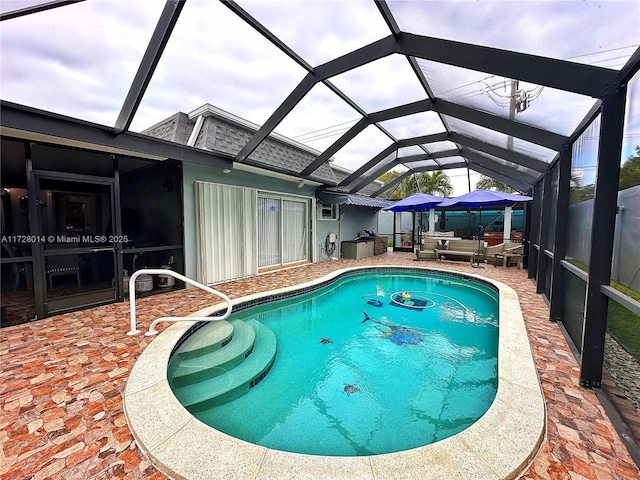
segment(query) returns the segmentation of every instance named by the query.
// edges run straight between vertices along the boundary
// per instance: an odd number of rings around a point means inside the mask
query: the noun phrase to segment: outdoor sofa
[[[416,248],[415,252],[417,261],[428,260],[436,260],[436,249],[441,248],[441,243],[438,239],[426,237],[423,237],[421,248]]]

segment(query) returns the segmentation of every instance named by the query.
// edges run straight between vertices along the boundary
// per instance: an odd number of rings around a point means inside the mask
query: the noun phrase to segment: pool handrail
[[[136,324],[135,287],[135,281],[137,277],[144,274],[153,275],[168,275],[178,279],[186,283],[221,297],[227,304],[227,311],[221,316],[196,317],[192,316],[184,317],[161,317],[154,320],[149,327],[149,329],[144,335],[151,336],[159,333],[155,328],[156,324],[162,321],[214,321],[225,320],[231,314],[232,306],[230,298],[221,292],[202,284],[172,270],[166,269],[140,269],[133,273],[129,280],[130,308],[130,330],[126,335],[136,335],[140,333]]]

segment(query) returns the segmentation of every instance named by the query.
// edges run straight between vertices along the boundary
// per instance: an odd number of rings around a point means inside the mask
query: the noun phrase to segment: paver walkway
[[[139,451],[127,426],[122,409],[122,396],[129,373],[140,353],[151,340],[143,335],[132,337],[125,335],[129,328],[128,303],[120,303],[53,317],[0,330],[1,381],[0,386],[0,479],[157,479],[164,478]],[[465,262],[413,262],[413,255],[406,253],[388,253],[368,259],[328,261],[218,285],[218,289],[233,298],[307,281],[339,268],[372,264],[392,264],[444,268],[483,275],[508,284],[518,292],[546,402],[548,421],[546,438],[540,451],[522,479],[639,479],[640,474],[592,391],[581,389],[578,383],[578,366],[557,325],[548,321],[548,308],[524,270],[493,268],[473,269]],[[212,296],[194,288],[153,296],[138,301],[139,326],[144,330],[156,317],[187,314],[209,305]]]

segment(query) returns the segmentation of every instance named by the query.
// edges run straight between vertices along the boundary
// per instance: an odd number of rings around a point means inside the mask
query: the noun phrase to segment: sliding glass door
[[[38,225],[43,257],[41,278],[45,281],[42,290],[45,294],[45,315],[117,300],[117,268],[115,247],[119,240],[114,231],[114,179],[42,172],[35,175],[37,190],[37,202],[39,206]]]
[[[309,260],[309,225],[310,199],[272,195],[251,189],[197,181],[195,185],[196,197],[196,217],[198,228],[198,281],[207,284],[234,278],[241,278],[258,273],[258,269],[280,266]]]
[[[267,196],[260,194],[258,198],[258,268],[264,268],[308,260],[309,247],[309,219],[308,200]]]
[[[282,223],[283,239],[283,247],[282,251],[283,259],[283,263],[288,263],[302,261],[308,259],[308,225],[307,202],[301,201],[283,200],[282,204],[283,208],[283,219]]]
[[[258,267],[261,268],[282,264],[281,222],[282,218],[282,211],[281,200],[277,198],[258,196]]]

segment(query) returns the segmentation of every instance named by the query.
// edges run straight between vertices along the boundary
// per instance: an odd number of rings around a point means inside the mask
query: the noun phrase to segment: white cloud
[[[0,86],[2,99],[113,126],[165,2],[156,0],[107,1],[93,0],[3,22],[0,32]],[[134,120],[132,130],[144,129],[179,111],[188,112],[208,102],[257,124],[264,123],[307,73],[218,1],[188,0]],[[638,23],[640,2],[541,1],[537,2],[405,1],[387,0],[402,30],[437,37],[603,65],[602,59],[621,56],[616,62],[624,62],[640,42]],[[373,0],[316,1],[239,1],[239,5],[270,29],[313,67],[391,34]],[[370,112],[426,97],[404,58],[392,56],[335,77],[332,81]],[[342,124],[319,135],[309,135],[311,147],[324,150],[360,116],[324,86],[318,84],[278,127],[276,131],[292,137]],[[576,98],[545,88],[537,104],[520,116],[523,121],[551,128],[558,124],[563,132],[579,121],[592,99],[577,107]],[[392,141],[375,131],[358,138],[335,155],[337,164],[356,169]],[[464,84],[466,72],[443,66],[444,75],[427,76],[436,93]],[[625,147],[637,140],[639,100],[636,94],[630,95]],[[437,122],[425,122],[423,130],[409,120],[393,126],[397,135],[417,136],[438,130]],[[468,190],[466,174],[454,174],[457,189]],[[3,12],[28,3],[3,0],[1,7]],[[516,141],[516,147],[527,153],[549,155]],[[475,82],[479,77],[473,73],[468,79]]]

